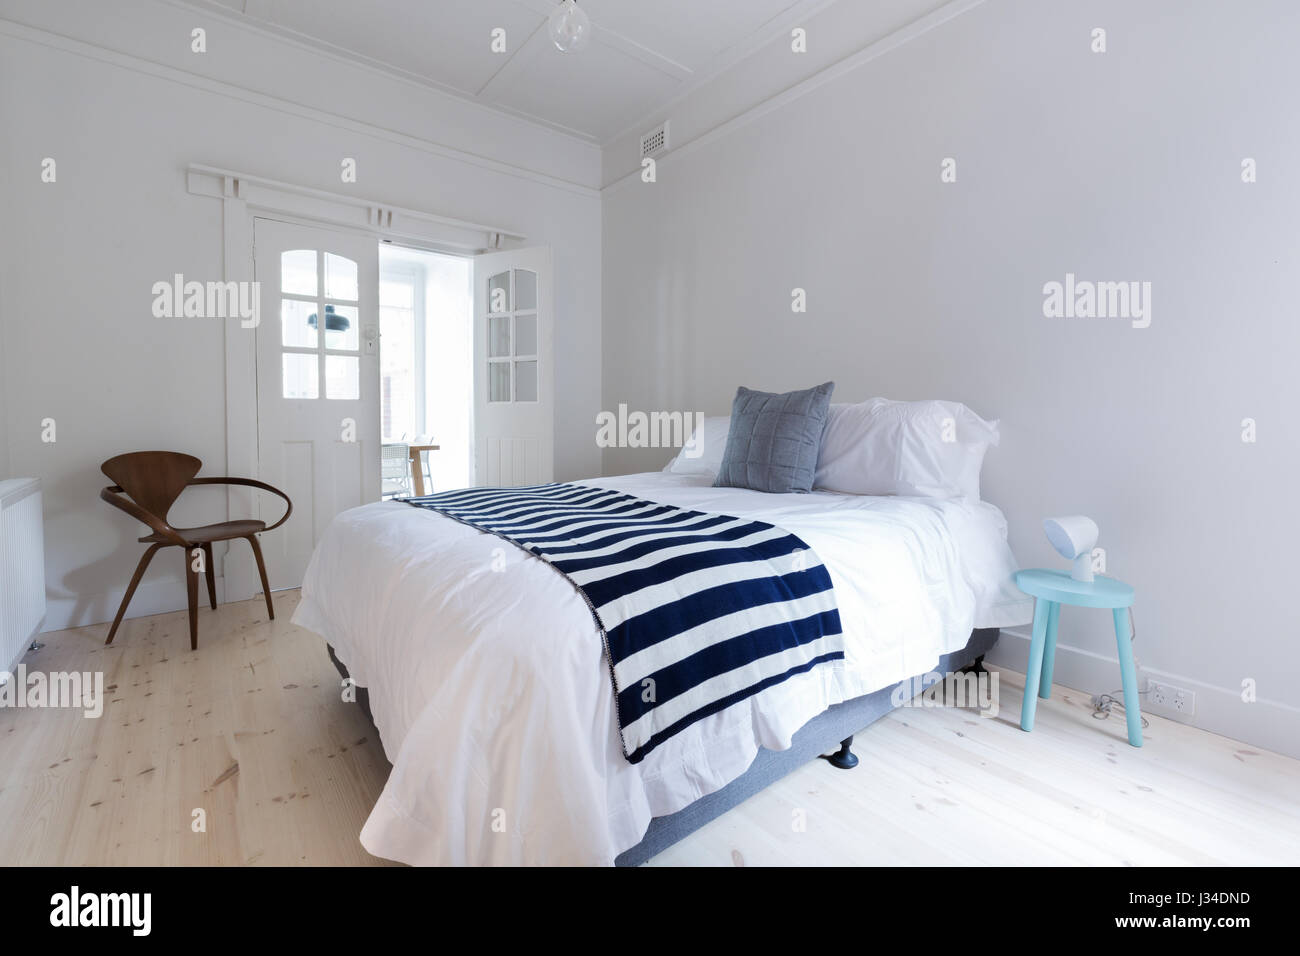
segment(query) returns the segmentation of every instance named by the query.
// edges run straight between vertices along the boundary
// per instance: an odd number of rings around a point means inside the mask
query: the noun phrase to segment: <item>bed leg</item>
[[[859,758],[850,750],[853,739],[852,735],[842,741],[840,750],[830,755],[821,755],[834,767],[845,770],[854,768],[859,764]]]
[[[987,673],[987,671],[983,664],[984,659],[984,655],[980,654],[968,665],[962,669],[962,673],[969,673],[977,675]]]

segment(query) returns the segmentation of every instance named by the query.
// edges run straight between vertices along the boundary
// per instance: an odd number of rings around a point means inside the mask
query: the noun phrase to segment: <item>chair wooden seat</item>
[[[111,644],[131,599],[153,556],[161,547],[176,546],[183,549],[187,588],[191,649],[197,649],[198,573],[191,558],[201,551],[211,607],[216,610],[215,575],[212,548],[214,542],[244,538],[249,542],[257,564],[269,617],[275,619],[268,579],[257,534],[274,529],[285,523],[292,512],[292,503],[284,492],[254,479],[226,477],[195,477],[203,463],[197,458],[186,454],[163,451],[149,451],[119,455],[103,463],[100,470],[116,484],[102,489],[100,497],[152,529],[152,533],[137,540],[149,546],[136,568],[105,642]],[[171,507],[186,487],[205,484],[241,485],[271,492],[285,500],[285,514],[272,526],[258,519],[242,519],[190,528],[174,528],[167,523],[166,517]]]
[[[266,522],[259,520],[236,520],[192,528],[173,528],[173,530],[189,544],[194,545],[244,538],[267,529]],[[137,540],[142,543],[158,542],[164,544],[172,543],[156,532]]]

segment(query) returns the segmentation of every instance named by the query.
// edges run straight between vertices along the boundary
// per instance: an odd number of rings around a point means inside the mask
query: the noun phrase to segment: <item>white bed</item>
[[[667,741],[634,766],[622,754],[607,666],[591,613],[572,585],[547,564],[504,541],[427,510],[392,501],[350,510],[333,520],[308,569],[294,622],[323,635],[359,685],[368,688],[374,719],[393,771],[360,837],[374,855],[413,864],[611,864],[619,853],[639,842],[652,817],[672,813],[740,776],[761,747],[784,749],[801,725],[833,703],[869,693],[934,667],[941,655],[965,646],[973,628],[1015,626],[1032,620],[1032,603],[1011,582],[1014,564],[1001,511],[988,503],[822,493],[777,495],[712,486],[709,478],[658,472],[581,481],[663,503],[767,521],[798,535],[821,559],[831,573],[844,631],[847,658],[831,679],[812,671],[759,696],[753,709],[724,710]]]

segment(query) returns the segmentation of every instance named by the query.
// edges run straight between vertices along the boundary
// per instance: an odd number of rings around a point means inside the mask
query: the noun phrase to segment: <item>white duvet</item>
[[[359,685],[369,689],[373,716],[393,771],[360,836],[369,853],[412,864],[611,864],[619,853],[640,841],[652,817],[674,812],[744,773],[760,747],[785,750],[802,724],[834,703],[880,689],[932,668],[942,655],[965,646],[972,628],[1013,626],[1032,620],[1032,602],[1014,587],[1004,517],[989,503],[817,493],[780,495],[710,487],[710,478],[656,472],[581,481],[667,504],[767,521],[798,535],[821,559],[831,574],[844,632],[847,661],[828,676],[817,669],[760,694],[753,706],[727,710],[694,724],[633,765],[622,754],[609,673],[591,613],[572,585],[547,564],[502,540],[429,511],[392,501],[341,513],[331,524],[309,564],[294,622],[324,636]]]

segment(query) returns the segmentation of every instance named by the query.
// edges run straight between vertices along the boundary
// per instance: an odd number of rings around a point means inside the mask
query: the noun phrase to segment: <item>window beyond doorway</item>
[[[471,480],[472,344],[471,260],[381,243],[379,248],[380,276],[379,293],[381,336],[380,375],[380,413],[384,443],[437,444],[439,449],[428,453],[425,465],[426,493],[468,486]]]
[[[423,271],[404,263],[401,269],[390,269],[381,256],[380,306],[381,314],[381,412],[382,434],[385,440],[413,436],[424,431],[427,414],[423,399],[424,363],[415,359],[423,354],[423,328],[417,328],[416,311],[424,312]]]

